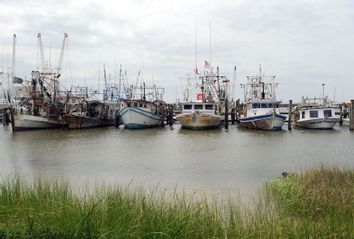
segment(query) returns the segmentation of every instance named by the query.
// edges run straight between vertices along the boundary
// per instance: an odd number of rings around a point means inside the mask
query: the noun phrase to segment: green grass
[[[354,170],[346,170],[320,167],[320,168],[297,174],[292,174],[285,178],[274,179],[265,184],[253,208],[244,206],[237,199],[219,200],[207,198],[198,198],[182,193],[172,193],[161,190],[146,191],[139,189],[102,186],[93,193],[87,193],[79,196],[73,192],[69,184],[58,180],[37,179],[31,182],[15,177],[11,177],[0,184],[0,238],[354,238]]]

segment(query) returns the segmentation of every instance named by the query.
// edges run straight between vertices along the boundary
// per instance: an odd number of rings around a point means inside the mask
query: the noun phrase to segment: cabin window
[[[318,111],[317,110],[315,111],[310,111],[310,118],[318,118]]]
[[[253,103],[252,106],[253,110],[254,109],[260,108],[260,104],[258,103]]]
[[[208,110],[213,110],[213,105],[205,105],[205,109]]]
[[[194,105],[194,109],[199,110],[203,109],[203,105],[201,105],[197,104],[199,105]]]
[[[143,103],[143,108],[147,108],[145,103],[144,105]]]
[[[268,104],[264,103],[261,103],[261,108],[268,108]]]
[[[143,104],[141,103],[139,103],[139,107],[143,107]]]
[[[302,119],[306,118],[305,117],[305,111],[302,111],[301,114],[302,115]]]
[[[138,107],[138,104],[137,103],[133,103],[134,108],[135,107]]]
[[[192,105],[184,105],[184,109],[187,110],[191,110],[192,109]]]
[[[324,110],[324,117],[332,117],[332,110]]]

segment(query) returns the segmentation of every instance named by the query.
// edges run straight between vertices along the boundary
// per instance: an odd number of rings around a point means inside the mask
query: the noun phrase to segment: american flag
[[[209,69],[211,68],[211,64],[207,61],[205,61],[205,63],[204,68]]]

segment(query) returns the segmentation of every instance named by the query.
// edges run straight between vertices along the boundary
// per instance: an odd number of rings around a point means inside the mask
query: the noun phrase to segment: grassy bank
[[[102,187],[94,193],[78,196],[73,192],[68,184],[52,180],[47,181],[38,179],[33,182],[27,182],[15,177],[0,184],[0,238],[311,238],[354,238],[354,170],[343,170],[336,168],[322,168],[268,181],[264,186],[255,207],[249,208],[242,206],[238,200],[230,200],[222,202],[203,199],[197,201],[190,196],[183,194],[166,195],[164,191],[146,192],[139,190]]]

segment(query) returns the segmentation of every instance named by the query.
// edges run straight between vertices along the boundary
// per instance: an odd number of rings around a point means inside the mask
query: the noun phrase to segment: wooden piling
[[[10,110],[11,122],[12,130],[14,133],[15,129],[15,121],[14,114],[14,110],[11,106]]]
[[[351,105],[350,110],[349,114],[350,113],[349,117],[350,115],[349,122],[350,120],[349,124],[349,128],[350,130],[354,130],[354,100],[351,100]]]
[[[225,125],[225,129],[228,129],[228,123],[229,125],[228,118],[228,100],[226,97],[225,106],[225,120],[224,121]]]
[[[291,131],[292,129],[292,100],[289,100],[289,105],[288,120],[288,130]]]
[[[238,98],[236,101],[236,122],[239,123],[240,114],[241,110],[240,108],[241,108],[240,104],[240,100]]]

